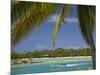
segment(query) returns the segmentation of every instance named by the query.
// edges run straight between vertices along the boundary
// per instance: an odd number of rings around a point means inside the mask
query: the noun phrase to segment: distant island
[[[90,48],[86,48],[72,49],[73,48],[69,49],[58,48],[54,50],[50,50],[44,49],[46,50],[39,50],[41,51],[37,50],[34,50],[30,52],[17,52],[13,50],[11,53],[11,57],[12,61],[11,59],[11,64],[16,64],[31,63],[42,63],[40,62],[32,61],[33,58],[49,58],[64,57],[71,57],[86,56],[91,56],[91,49]]]

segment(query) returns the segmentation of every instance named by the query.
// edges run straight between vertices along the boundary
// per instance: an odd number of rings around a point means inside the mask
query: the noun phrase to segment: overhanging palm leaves
[[[94,12],[95,8],[94,6],[89,6],[79,5],[77,6],[78,12],[78,16],[80,24],[78,25],[80,25],[80,29],[82,33],[83,37],[87,43],[88,45],[90,43],[88,39],[90,38],[86,37],[89,35],[86,33],[90,33],[89,34],[93,32],[95,24],[95,10]],[[63,23],[63,19],[67,19],[66,18],[65,14],[67,14],[68,17],[69,13],[69,10],[71,10],[67,8],[67,11],[64,12],[63,10],[60,15],[59,16],[54,29],[54,33],[53,42],[53,47],[55,44],[55,42],[57,34],[58,29],[62,26],[60,26],[61,24],[62,21]],[[89,26],[90,30],[91,31],[87,31],[87,26]],[[63,8],[64,11],[65,8]],[[61,14],[62,14],[62,15],[61,16]],[[63,17],[62,18],[62,16],[63,16]],[[88,19],[88,20],[87,21],[87,19]]]
[[[20,3],[16,3],[16,4],[12,6],[12,15],[11,13],[12,17],[12,25],[13,23],[12,28],[12,45],[15,46],[23,37],[27,36],[30,31],[32,31],[32,29],[35,29],[39,27],[42,22],[44,22],[44,21],[47,17],[51,15],[57,10],[57,6],[58,6],[57,4],[53,4],[47,3],[49,4],[45,3],[39,3],[25,2],[18,2]]]
[[[80,25],[80,29],[81,29],[82,34],[87,43],[90,44],[90,42],[89,42],[89,34],[92,34],[93,31],[94,30],[94,26],[95,26],[95,14],[94,14],[94,11],[92,6],[82,6],[82,5],[80,5],[77,8],[78,9],[78,17],[79,17],[79,22],[81,23],[79,25]],[[87,26],[89,26],[87,27]],[[87,29],[88,28],[88,29]]]

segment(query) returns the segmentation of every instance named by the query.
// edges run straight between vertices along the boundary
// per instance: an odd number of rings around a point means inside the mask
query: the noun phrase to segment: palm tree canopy
[[[44,3],[26,2],[21,1],[13,4],[12,5],[11,9],[12,23],[12,28],[11,32],[12,36],[11,42],[12,40],[12,45],[14,46],[19,42],[26,36],[28,35],[30,31],[37,29],[41,24],[45,20],[51,15],[55,13],[53,12],[56,12],[58,5],[59,4]]]

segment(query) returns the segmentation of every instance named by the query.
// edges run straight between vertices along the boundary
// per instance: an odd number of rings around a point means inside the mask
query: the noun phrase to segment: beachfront
[[[90,60],[91,61],[92,60],[91,56],[77,56],[75,57],[56,57],[52,58],[54,57],[49,58],[51,57],[47,58],[49,57],[41,58],[29,58],[19,59],[15,59],[11,61],[12,63],[11,62],[12,65],[19,64],[24,64],[30,63],[34,64],[32,63],[36,64],[40,64],[41,63],[42,64],[47,63],[51,63],[64,62],[73,62],[82,61],[86,61]]]

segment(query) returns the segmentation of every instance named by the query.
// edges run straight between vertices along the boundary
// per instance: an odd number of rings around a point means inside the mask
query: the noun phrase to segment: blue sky
[[[53,49],[52,46],[52,41],[54,28],[57,18],[59,14],[60,10],[52,16],[42,24],[38,31],[32,32],[30,33],[28,37],[24,38],[24,40],[23,40],[18,44],[17,45],[15,48],[16,51],[19,52],[28,51],[37,50],[35,49],[39,50],[48,49]],[[74,4],[72,7],[71,13],[66,22],[67,23],[62,23],[60,31],[58,33],[56,42],[55,47],[56,48],[79,48],[88,47],[84,40],[83,39],[83,38],[80,31],[79,27],[78,23],[79,24],[77,17],[77,14],[76,7]],[[94,31],[94,35],[95,37],[95,33]]]

